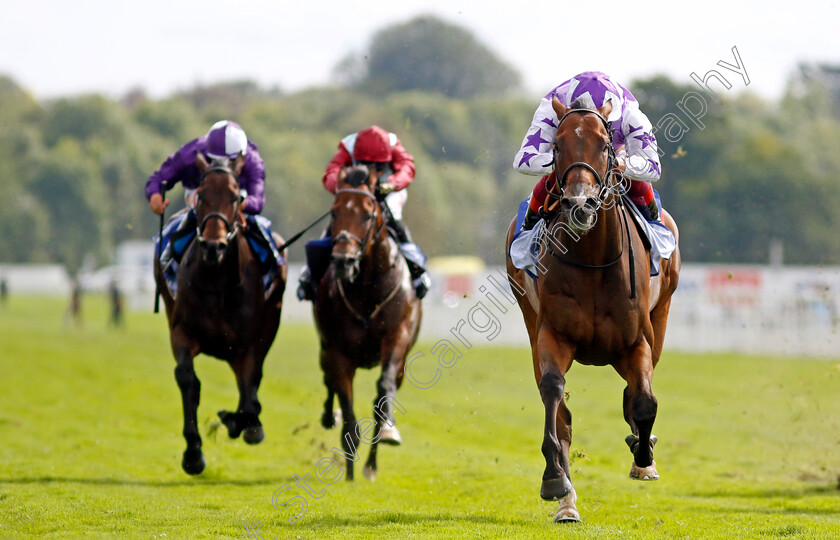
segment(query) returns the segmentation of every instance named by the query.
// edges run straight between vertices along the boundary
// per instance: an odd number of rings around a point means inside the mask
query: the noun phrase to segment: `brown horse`
[[[201,352],[228,362],[235,374],[240,396],[236,412],[218,411],[231,439],[242,434],[246,443],[257,444],[263,440],[264,432],[259,417],[261,407],[257,394],[262,375],[263,362],[278,330],[286,279],[286,265],[280,268],[267,294],[257,262],[243,233],[244,221],[240,211],[242,199],[237,178],[245,162],[241,156],[231,164],[226,160],[216,160],[210,166],[200,152],[195,160],[203,178],[196,194],[197,237],[183,254],[178,274],[177,294],[174,299],[165,283],[158,260],[155,265],[155,273],[164,301],[170,329],[171,347],[176,360],[175,376],[182,395],[184,422],[183,434],[187,444],[181,465],[187,474],[200,474],[205,467],[197,421],[200,387],[194,368],[194,358]]]
[[[571,441],[571,414],[564,401],[565,377],[574,360],[586,365],[612,366],[627,383],[623,400],[624,416],[633,433],[626,440],[634,457],[630,478],[649,480],[658,478],[653,457],[655,438],[650,435],[658,407],[651,386],[652,373],[661,355],[672,293],[677,287],[680,259],[678,248],[669,260],[661,260],[660,275],[650,279],[650,262],[646,248],[620,198],[611,136],[606,119],[613,107],[609,102],[599,110],[563,106],[556,98],[552,103],[560,121],[553,144],[555,177],[546,206],[548,215],[540,247],[537,283],[507,260],[507,272],[516,291],[530,339],[535,377],[546,410],[542,449],[546,462],[540,494],[543,499],[561,501],[554,521],[579,521],[575,492],[570,479],[569,452]],[[678,230],[672,218],[663,212],[663,223],[678,237]],[[513,239],[513,223],[507,234],[508,247]]]
[[[360,439],[372,447],[363,472],[368,479],[375,478],[377,443],[400,445],[401,439],[394,421],[394,407],[403,410],[396,400],[396,393],[403,381],[406,356],[417,339],[422,312],[412,286],[408,267],[396,243],[389,235],[380,202],[376,197],[377,171],[370,172],[362,165],[348,170],[345,178],[340,177],[332,209],[331,235],[333,243],[329,268],[320,282],[313,309],[321,344],[320,361],[328,394],[324,407],[322,426],[332,428],[336,421],[333,411],[333,399],[337,395],[343,420],[342,443],[346,459],[346,478],[353,480],[353,467]],[[371,368],[381,365],[373,411],[374,417],[357,422],[353,409],[353,379],[357,368]]]

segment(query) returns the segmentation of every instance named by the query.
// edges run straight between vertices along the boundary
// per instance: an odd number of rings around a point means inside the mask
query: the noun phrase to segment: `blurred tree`
[[[520,75],[488,48],[479,42],[470,31],[432,16],[419,16],[405,23],[388,27],[376,33],[373,37],[366,62],[352,57],[344,59],[337,67],[337,78],[369,91],[379,94],[408,90],[418,90],[440,93],[453,98],[468,98],[479,95],[496,95],[506,93],[517,88],[521,81]],[[362,75],[360,69],[365,63],[368,69]]]

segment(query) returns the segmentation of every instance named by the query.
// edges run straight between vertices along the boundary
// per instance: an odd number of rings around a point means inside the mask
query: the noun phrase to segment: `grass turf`
[[[63,303],[54,299],[12,297],[0,310],[0,537],[118,537],[411,538],[542,538],[555,535],[577,538],[828,538],[840,535],[840,404],[838,360],[665,353],[653,380],[658,403],[656,462],[662,479],[652,483],[634,482],[627,478],[632,457],[622,440],[628,431],[620,412],[623,383],[613,370],[575,365],[568,376],[569,406],[574,416],[573,474],[582,524],[551,524],[556,505],[537,496],[544,463],[540,450],[543,412],[526,348],[473,347],[428,390],[405,384],[397,396],[406,413],[397,417],[404,443],[400,448],[379,447],[379,476],[373,483],[363,480],[357,463],[357,481],[325,485],[315,478],[317,463],[339,444],[338,430],[325,431],[318,424],[325,392],[317,362],[317,340],[312,326],[284,324],[266,363],[260,395],[267,440],[255,447],[227,437],[223,429],[208,435],[218,409],[235,407],[238,395],[228,365],[206,357],[196,361],[202,388],[199,416],[208,466],[202,475],[190,478],[180,469],[182,416],[164,315],[128,313],[124,329],[108,329],[105,298],[86,298],[84,327],[62,324]],[[356,417],[369,416],[377,372],[358,372],[356,384]],[[417,379],[431,378],[431,343],[419,343],[426,357],[415,364]],[[306,477],[311,494],[295,482]]]

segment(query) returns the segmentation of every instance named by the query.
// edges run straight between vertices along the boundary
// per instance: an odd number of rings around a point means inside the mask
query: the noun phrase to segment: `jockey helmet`
[[[358,132],[353,151],[353,157],[356,161],[363,162],[390,162],[392,157],[390,134],[376,125]]]
[[[217,159],[224,158],[234,159],[241,154],[242,156],[247,152],[248,140],[244,130],[237,124],[228,120],[223,120],[214,124],[207,133],[206,154],[211,158]]]

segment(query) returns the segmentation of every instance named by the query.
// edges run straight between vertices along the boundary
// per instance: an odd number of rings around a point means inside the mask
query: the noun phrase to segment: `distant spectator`
[[[82,296],[83,290],[77,278],[73,282],[70,302],[64,316],[64,324],[68,325],[71,321],[80,327],[83,323],[81,310]]]
[[[123,295],[117,284],[116,280],[112,280],[109,286],[109,295],[111,308],[109,324],[114,327],[123,327]]]
[[[8,294],[9,294],[7,282],[5,278],[0,278],[0,304],[5,305],[8,300]]]

